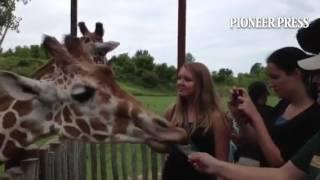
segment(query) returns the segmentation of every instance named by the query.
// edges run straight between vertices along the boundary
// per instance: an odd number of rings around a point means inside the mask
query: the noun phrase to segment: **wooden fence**
[[[156,180],[161,179],[161,174],[163,162],[163,156],[153,151],[145,145],[139,144],[87,144],[80,142],[74,142],[68,141],[60,142],[56,140],[52,142],[48,143],[45,147],[28,149],[28,158],[20,162],[19,171],[11,171],[12,177],[2,177],[0,179],[25,180],[105,180],[109,179],[118,180]]]

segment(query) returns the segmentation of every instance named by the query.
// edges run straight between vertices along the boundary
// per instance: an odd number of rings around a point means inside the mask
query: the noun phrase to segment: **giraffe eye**
[[[79,103],[83,103],[89,101],[95,94],[95,89],[89,86],[77,85],[76,86],[72,88],[72,92],[71,95],[72,99],[73,99],[79,102]]]

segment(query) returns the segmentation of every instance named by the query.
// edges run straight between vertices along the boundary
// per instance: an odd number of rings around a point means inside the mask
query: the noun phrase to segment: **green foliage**
[[[138,50],[132,58],[127,54],[121,54],[117,56],[113,56],[110,60],[112,64],[113,70],[117,79],[125,82],[129,82],[137,84],[145,87],[152,88],[165,89],[169,89],[173,91],[175,86],[174,86],[176,74],[176,68],[173,66],[169,66],[165,63],[159,64],[154,64],[154,58],[150,55],[148,51],[144,50]]]
[[[0,47],[4,40],[5,35],[6,36],[8,29],[15,30],[13,31],[19,32],[18,29],[19,24],[22,19],[23,18],[15,16],[14,12],[16,7],[16,2],[22,1],[25,5],[30,0],[1,0],[0,3],[0,38]]]
[[[143,70],[142,73],[141,78],[143,86],[146,87],[153,88],[157,86],[159,80],[155,72],[147,70]]]
[[[221,69],[216,73],[217,72],[212,72],[215,74],[212,74],[214,81],[220,84],[221,84],[221,83],[230,85],[234,83],[233,71],[227,68],[223,68]]]
[[[1,70],[5,70],[12,71],[19,74],[27,76],[29,76],[34,72],[41,66],[46,63],[46,60],[40,59],[29,58],[13,57],[0,57],[0,64]]]
[[[147,50],[138,50],[134,56],[132,57],[132,61],[133,61],[137,68],[137,70],[136,72],[138,76],[141,76],[143,72],[143,70],[148,70],[152,71],[154,67],[154,59],[149,53]]]

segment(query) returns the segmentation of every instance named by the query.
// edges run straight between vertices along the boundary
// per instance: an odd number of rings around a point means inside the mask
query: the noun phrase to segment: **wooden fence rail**
[[[4,177],[0,177],[0,180],[4,179],[21,180],[113,180],[160,180],[163,162],[163,156],[153,151],[145,145],[139,144],[86,144],[82,142],[61,141],[55,140],[40,148],[34,148],[28,151],[28,158],[20,162],[19,168],[9,169]],[[7,174],[11,174],[10,178]]]

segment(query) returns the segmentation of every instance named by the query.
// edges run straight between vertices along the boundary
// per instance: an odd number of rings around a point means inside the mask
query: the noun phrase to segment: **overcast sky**
[[[206,0],[187,0],[187,43],[186,51],[192,53],[197,61],[205,63],[211,71],[226,68],[232,69],[235,73],[242,72],[248,72],[253,64],[257,62],[264,63],[265,59],[272,51],[285,46],[298,46],[295,37],[297,29],[230,29],[230,21],[231,17],[285,17],[308,18],[310,21],[319,17],[320,7],[319,0],[270,0],[266,1],[256,0],[230,0],[226,1]],[[176,66],[177,48],[177,18],[178,0],[78,0],[78,21],[85,21],[91,31],[94,27],[96,21],[103,22],[105,29],[104,40],[112,40],[121,42],[119,47],[107,56],[110,56],[128,52],[131,57],[138,49],[147,49],[154,57],[156,63],[165,63]],[[61,40],[64,35],[70,32],[70,0],[32,0],[26,5],[19,4],[16,11],[17,15],[23,18],[19,28],[21,33],[9,32],[3,45],[5,49],[12,48],[19,45],[41,44],[42,34],[49,34]]]

